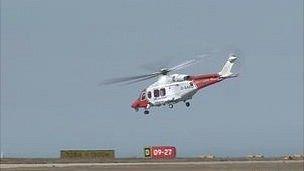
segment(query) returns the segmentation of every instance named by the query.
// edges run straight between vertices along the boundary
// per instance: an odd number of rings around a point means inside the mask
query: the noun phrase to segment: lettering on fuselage
[[[181,90],[189,89],[193,88],[193,85],[188,85],[184,86],[181,86]]]

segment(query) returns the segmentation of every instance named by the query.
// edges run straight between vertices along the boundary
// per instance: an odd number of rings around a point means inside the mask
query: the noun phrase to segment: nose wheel
[[[169,108],[173,108],[173,104],[169,104]]]
[[[187,108],[188,107],[190,106],[190,102],[187,102],[185,103]]]
[[[144,112],[145,115],[148,115],[149,113],[148,109],[147,111],[146,109]]]

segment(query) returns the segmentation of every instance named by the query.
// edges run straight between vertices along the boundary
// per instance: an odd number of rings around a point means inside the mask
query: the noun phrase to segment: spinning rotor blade
[[[125,85],[127,85],[139,82],[147,80],[158,76],[159,75],[161,75],[159,74],[157,75],[155,75],[148,77],[135,80],[125,83]]]
[[[106,85],[118,83],[131,81],[140,79],[147,78],[149,79],[150,77],[152,78],[159,75],[160,73],[158,72],[154,72],[156,73],[149,74],[139,75],[137,76],[125,77],[110,79],[106,80],[99,84],[102,85]]]
[[[163,58],[153,62],[146,62],[146,63],[139,66],[141,68],[149,72],[160,71],[160,70],[169,66],[171,59],[172,58],[167,57],[165,58]]]
[[[182,63],[173,67],[168,69],[169,72],[172,71],[180,70],[184,68],[188,67],[199,62],[200,58],[195,58],[197,59],[192,59]]]
[[[175,66],[170,68],[164,68],[157,72],[154,72],[150,74],[147,74],[135,76],[118,78],[110,79],[106,80],[99,84],[100,85],[108,85],[118,83],[126,82],[126,84],[131,84],[143,81],[156,77],[160,75],[165,75],[170,72],[173,71],[180,70],[187,67],[192,65],[198,63],[201,58],[195,58],[197,59],[192,59]]]

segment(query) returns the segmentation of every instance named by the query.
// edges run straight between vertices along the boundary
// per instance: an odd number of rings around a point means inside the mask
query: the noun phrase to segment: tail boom
[[[238,75],[231,72],[232,67],[237,59],[238,58],[234,55],[230,55],[227,61],[222,69],[219,73],[212,74],[198,75],[194,76],[190,76],[189,79],[190,80],[195,84],[198,89],[202,89],[203,88],[221,81],[225,79],[230,78],[237,77]]]
[[[190,76],[190,80],[192,80],[195,85],[196,85],[197,89],[201,89],[210,85],[214,84],[223,80],[225,78],[223,78],[218,74],[205,74],[207,75],[202,75]]]

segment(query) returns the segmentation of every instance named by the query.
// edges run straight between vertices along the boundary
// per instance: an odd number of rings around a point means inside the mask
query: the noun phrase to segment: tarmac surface
[[[204,161],[184,162],[186,161],[178,162],[142,162],[120,163],[62,163],[28,164],[2,164],[0,165],[1,171],[10,171],[14,170],[19,171],[31,170],[36,171],[81,171],[95,171],[99,170],[116,171],[150,171],[154,170],[159,171],[222,171],[226,170],[241,171],[302,171],[304,170],[304,160],[278,160],[274,161]]]

